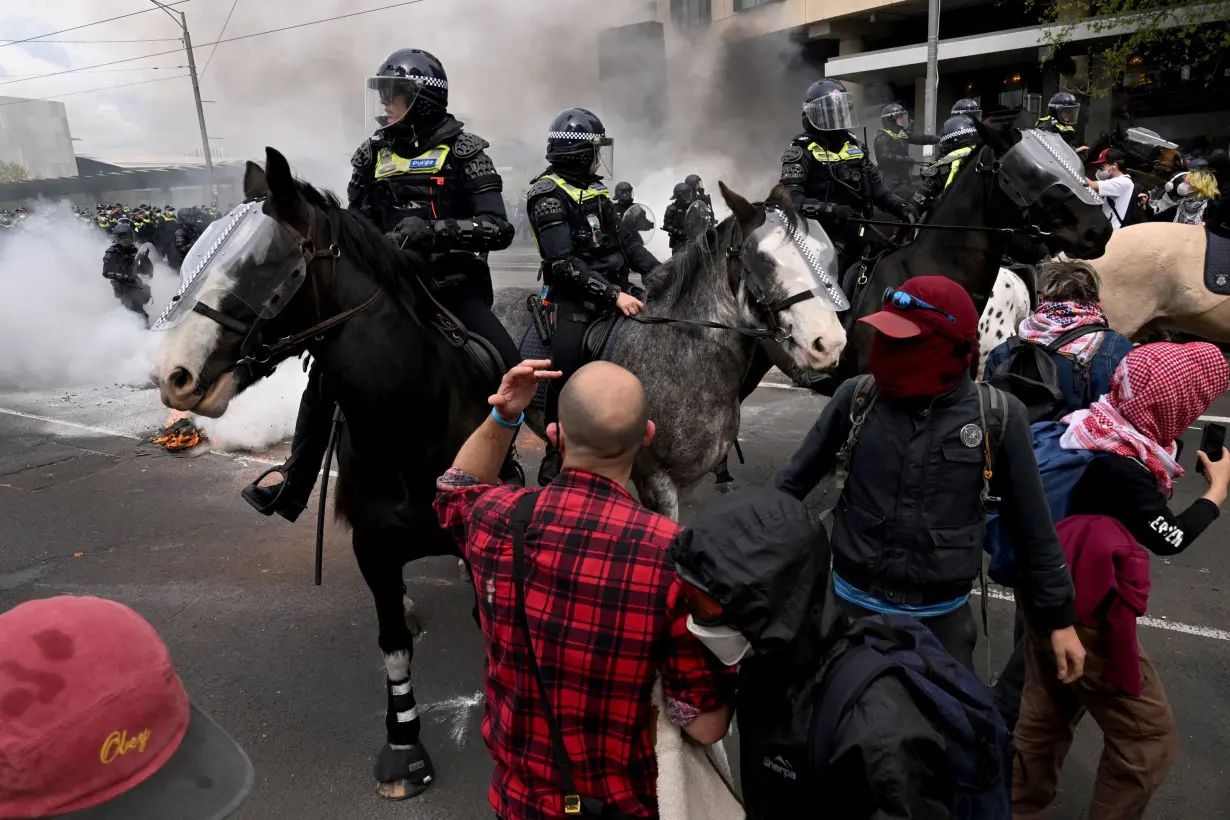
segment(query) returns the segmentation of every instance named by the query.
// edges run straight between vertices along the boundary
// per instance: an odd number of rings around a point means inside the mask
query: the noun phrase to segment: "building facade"
[[[0,97],[0,162],[14,163],[22,167],[31,179],[41,179],[76,176],[77,169],[66,110],[63,103],[45,100],[31,100],[9,97]]]

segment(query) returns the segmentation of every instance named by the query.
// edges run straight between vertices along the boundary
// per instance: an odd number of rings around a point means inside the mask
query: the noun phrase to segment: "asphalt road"
[[[191,697],[234,734],[253,759],[258,781],[239,818],[490,818],[486,795],[491,766],[481,735],[483,658],[480,634],[470,620],[470,590],[449,558],[408,565],[405,576],[425,629],[416,646],[413,678],[426,717],[424,734],[437,766],[437,781],[427,793],[407,804],[384,803],[373,791],[370,766],[383,738],[384,675],[370,599],[349,551],[347,532],[331,523],[327,532],[323,587],[311,585],[314,515],[293,524],[257,516],[237,495],[261,467],[254,457],[212,453],[186,458],[151,451],[138,438],[165,414],[151,391],[138,388],[0,394],[0,612],[32,598],[61,594],[96,594],[131,605],[149,619],[166,641]],[[1190,550],[1172,559],[1154,558],[1150,615],[1161,626],[1142,626],[1139,633],[1165,684],[1182,734],[1180,758],[1148,815],[1157,818],[1230,817],[1224,737],[1230,736],[1230,604],[1226,600],[1230,563],[1225,554],[1229,524],[1219,520]],[[732,467],[741,484],[766,482],[800,440],[825,401],[797,390],[764,387],[745,404],[742,438],[748,463]],[[1100,749],[1096,728],[1087,720],[1068,762],[1056,818],[1076,820],[1084,814]],[[1007,658],[1012,604],[991,600],[993,663]],[[1204,482],[1194,474],[1179,482],[1173,506],[1180,509],[1200,494]],[[708,481],[684,497],[683,521],[714,495]],[[512,269],[501,276],[501,284],[531,284],[534,270]],[[521,448],[533,476],[541,450],[528,443]],[[1230,417],[1230,399],[1222,397],[1208,413]],[[1186,438],[1187,465],[1200,441],[1195,429]]]

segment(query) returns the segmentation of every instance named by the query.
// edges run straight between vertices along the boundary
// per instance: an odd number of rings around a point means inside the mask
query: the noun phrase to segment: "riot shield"
[[[703,235],[711,227],[713,214],[705,200],[697,199],[689,207],[684,217],[684,230],[687,238],[692,239]]]
[[[620,232],[629,235],[638,236],[643,243],[648,244],[654,236],[656,231],[656,219],[653,213],[645,204],[635,203],[628,207],[621,221]]]
[[[1164,139],[1158,134],[1152,130],[1140,127],[1132,127],[1125,130],[1124,135],[1125,146],[1147,157],[1154,148],[1177,149],[1177,144]]]

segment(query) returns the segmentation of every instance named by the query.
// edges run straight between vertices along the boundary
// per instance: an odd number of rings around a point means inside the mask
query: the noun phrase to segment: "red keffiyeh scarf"
[[[1022,321],[1017,332],[1022,340],[1048,346],[1064,334],[1078,327],[1097,324],[1108,325],[1107,319],[1099,303],[1070,302],[1043,302],[1036,311]],[[1088,362],[1101,346],[1105,333],[1099,332],[1082,336],[1064,345],[1060,352],[1069,355],[1082,362]]]
[[[1176,441],[1188,428],[1230,384],[1230,367],[1221,351],[1209,343],[1153,343],[1133,349],[1120,363],[1113,378],[1110,393],[1086,410],[1077,411],[1063,419],[1070,425],[1060,442],[1065,449],[1086,449],[1116,454],[1138,460],[1153,473],[1159,487],[1165,495],[1170,496],[1174,480],[1186,472],[1176,461],[1177,450]]]

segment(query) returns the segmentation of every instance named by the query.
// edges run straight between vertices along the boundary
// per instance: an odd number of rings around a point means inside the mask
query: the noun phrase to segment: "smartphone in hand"
[[[1204,452],[1210,461],[1217,461],[1222,458],[1227,429],[1224,425],[1213,423],[1207,423],[1203,429],[1200,450]],[[1197,463],[1197,471],[1201,474],[1205,473],[1203,463]]]

